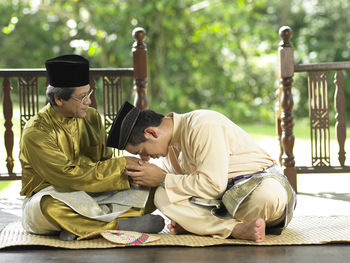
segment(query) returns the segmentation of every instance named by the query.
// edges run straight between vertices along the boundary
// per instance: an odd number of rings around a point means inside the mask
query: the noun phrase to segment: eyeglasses
[[[93,89],[91,89],[89,93],[87,95],[83,96],[75,97],[76,96],[71,96],[71,98],[81,103],[82,104],[89,98],[90,98],[91,95],[93,91]]]

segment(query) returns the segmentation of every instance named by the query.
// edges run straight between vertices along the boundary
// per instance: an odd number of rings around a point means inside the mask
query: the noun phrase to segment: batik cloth
[[[62,230],[48,221],[41,211],[40,202],[43,196],[49,195],[54,198],[64,203],[71,208],[77,213],[88,218],[105,222],[110,222],[129,210],[131,208],[145,208],[149,193],[149,188],[143,187],[134,187],[127,190],[117,191],[113,191],[102,193],[87,193],[83,191],[78,191],[62,192],[54,186],[49,186],[29,198],[25,198],[23,203],[22,224],[26,231],[37,234],[50,234]]]

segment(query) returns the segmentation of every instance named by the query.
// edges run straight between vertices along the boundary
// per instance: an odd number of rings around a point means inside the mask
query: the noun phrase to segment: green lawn
[[[268,125],[260,124],[250,124],[236,123],[253,137],[257,141],[265,139],[277,139],[275,128],[274,124],[266,124]],[[310,138],[310,129],[309,123],[307,119],[303,119],[303,120],[296,122],[293,131],[296,139],[309,140]],[[1,172],[6,171],[5,165],[6,153],[5,149],[3,147],[0,152],[0,156]],[[20,137],[20,132],[19,128],[15,129],[14,128],[19,126],[19,120],[14,118],[13,122],[14,136],[16,138]],[[2,136],[4,133],[4,126],[0,123],[0,145],[4,146],[4,136]],[[11,184],[11,181],[0,181],[0,192]],[[331,138],[336,138],[333,125],[330,129]],[[18,167],[18,160],[14,153],[15,162],[15,166]],[[14,111],[14,116],[19,115],[18,111]],[[350,128],[347,129],[347,134],[350,134]]]
[[[277,135],[275,125],[271,124],[263,125],[265,124],[237,124],[255,139],[257,140],[262,139],[267,137],[270,138],[277,138]],[[294,128],[293,126],[293,131],[295,138],[302,139],[309,139],[310,137],[310,127],[309,123],[307,119],[304,119],[295,124]],[[332,133],[334,136],[334,127],[332,127],[330,131],[332,137]]]
[[[0,192],[6,188],[12,183],[14,182],[12,181],[0,181]]]
[[[237,124],[255,139],[257,140],[262,139],[267,137],[272,138],[276,138],[277,135],[275,126],[270,124],[266,125],[262,124]],[[293,128],[293,132],[296,139],[309,140],[310,138],[310,124],[308,119],[302,119],[295,123]],[[331,125],[330,130],[330,136],[331,140],[335,139],[335,127]],[[350,127],[347,127],[347,135],[349,135],[350,133]]]

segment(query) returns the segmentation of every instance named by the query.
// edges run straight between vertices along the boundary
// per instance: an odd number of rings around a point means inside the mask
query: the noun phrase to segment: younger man
[[[287,180],[280,172],[276,163],[249,135],[227,118],[220,113],[208,110],[199,110],[183,114],[170,113],[166,117],[151,110],[139,110],[126,101],[121,108],[110,132],[107,145],[120,149],[124,149],[133,154],[139,154],[143,160],[162,157],[163,169],[153,164],[140,161],[138,165],[127,165],[127,174],[135,185],[157,187],[154,200],[155,204],[160,211],[172,220],[168,227],[172,234],[179,234],[186,231],[200,235],[209,235],[219,238],[231,237],[262,242],[265,238],[265,230],[279,234],[288,224],[291,219],[295,203],[295,194]]]

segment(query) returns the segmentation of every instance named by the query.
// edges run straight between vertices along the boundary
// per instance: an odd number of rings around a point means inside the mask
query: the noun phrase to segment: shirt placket
[[[77,122],[78,121],[74,120],[71,126],[71,141],[73,148],[73,156],[74,160],[78,160],[77,159],[79,155],[79,142],[80,144],[78,137],[78,127]]]

